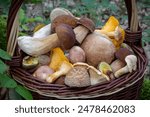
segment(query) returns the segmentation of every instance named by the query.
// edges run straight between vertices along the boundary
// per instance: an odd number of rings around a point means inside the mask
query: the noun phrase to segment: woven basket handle
[[[7,52],[11,55],[13,56],[17,43],[18,29],[19,25],[18,18],[18,13],[19,9],[21,6],[24,0],[12,0],[9,12],[7,24]],[[138,20],[137,11],[136,0],[124,0],[125,2],[128,14],[128,24],[131,32],[137,32],[138,30]]]

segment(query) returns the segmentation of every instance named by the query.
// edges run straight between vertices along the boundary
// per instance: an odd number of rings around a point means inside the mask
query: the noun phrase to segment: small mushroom
[[[81,48],[78,46],[74,46],[70,49],[69,54],[69,59],[71,62],[72,63],[81,62],[85,62],[85,53],[82,48]]]
[[[74,17],[72,13],[68,10],[64,8],[56,8],[52,10],[50,14],[50,19],[52,23],[54,19],[59,16],[64,15],[69,15],[73,17]]]
[[[61,76],[66,75],[72,67],[72,64],[68,63],[70,62],[64,61],[63,61],[58,70],[51,75],[46,78],[46,80],[48,83],[52,83]]]
[[[107,77],[108,75],[108,79],[114,79],[114,75],[111,67],[108,63],[105,62],[101,62],[98,67],[98,68],[101,72],[101,73],[106,75]]]
[[[74,29],[74,31],[76,36],[76,40],[81,44],[87,35],[89,33],[90,33],[94,32],[95,28],[95,24],[94,23],[91,19],[87,18],[81,18],[77,23],[80,25],[78,26]]]
[[[22,63],[22,67],[26,69],[31,69],[35,67],[39,64],[38,58],[36,57],[26,56],[25,58],[24,56]]]
[[[91,85],[95,85],[99,83],[103,83],[108,81],[111,80],[107,77],[109,76],[107,76],[104,74],[103,74],[98,70],[92,66],[89,67],[89,72],[91,81]]]
[[[57,47],[61,47],[66,50],[71,48],[75,43],[75,35],[72,29],[69,25],[63,24],[59,25],[56,29],[56,33],[54,34],[52,34],[48,36],[41,39],[39,39],[27,36],[22,36],[18,38],[18,44],[22,51],[23,51],[27,54],[33,56],[38,56],[42,54],[44,54],[48,52],[52,49]]]
[[[39,57],[38,55],[38,60],[40,65],[48,65],[50,62],[50,57],[47,55],[40,55]]]
[[[76,66],[72,68],[67,74],[65,78],[65,84],[70,87],[86,87],[91,85],[90,80],[90,79],[87,69],[83,66]]]
[[[54,73],[54,70],[50,68],[51,67],[44,65],[46,66],[41,66],[34,72],[33,76],[41,80],[45,81],[48,76]]]
[[[128,64],[126,66],[115,72],[115,77],[118,78],[123,75],[130,72],[131,73],[137,69],[137,57],[134,55],[129,55],[125,58],[125,62]]]
[[[115,57],[123,62],[125,62],[125,60],[126,56],[134,54],[132,52],[126,48],[120,48],[120,49],[116,51],[115,56]]]
[[[116,60],[112,62],[110,66],[111,66],[113,73],[114,73],[125,66],[126,64],[127,63],[120,61],[122,60],[117,59]]]

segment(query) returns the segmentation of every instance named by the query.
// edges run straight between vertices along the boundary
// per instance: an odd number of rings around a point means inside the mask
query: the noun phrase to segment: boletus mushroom
[[[70,26],[65,24],[63,24],[59,25],[56,29],[56,33],[50,35],[41,39],[39,39],[27,36],[22,36],[18,38],[18,44],[22,51],[23,51],[27,54],[32,56],[36,56],[47,53],[48,52],[52,49],[57,47],[61,47],[66,50],[71,48],[75,43],[75,35],[73,30]]]
[[[104,36],[101,35],[95,32],[93,33],[88,35],[84,40],[81,46],[81,47],[84,51],[86,55],[87,62],[88,64],[93,66],[96,67],[97,67],[98,64],[103,61],[108,63],[109,64],[111,63],[114,58],[114,54],[116,51],[116,49],[113,43]]]
[[[64,8],[56,8],[52,10],[50,14],[50,19],[52,23],[54,19],[59,16],[64,15],[69,15],[73,17],[74,17],[72,13],[68,10]]]
[[[65,80],[65,84],[70,87],[83,87],[90,86],[91,85],[90,80],[90,79],[87,69],[83,66],[76,66],[72,68],[66,75]]]
[[[76,18],[69,15],[63,15],[56,17],[52,23],[51,28],[53,33],[54,32],[55,32],[57,26],[58,26],[63,23],[66,24],[70,25],[73,29],[74,27],[74,32],[76,36],[76,40],[79,41],[77,42],[81,44],[87,35],[88,33],[92,33],[95,29],[95,25],[93,21],[91,19],[87,18],[80,18],[78,21]]]
[[[77,46],[74,46],[70,49],[69,54],[69,59],[71,62],[72,63],[81,62],[85,62],[86,56],[85,58],[85,53],[81,47]]]
[[[77,26],[77,22],[78,20],[74,17],[70,15],[61,15],[57,17],[52,21],[51,26],[51,32],[54,33],[56,32],[56,27],[60,25],[61,24],[66,24],[73,28],[75,28]]]
[[[115,72],[115,77],[118,78],[123,75],[127,73],[131,73],[137,69],[137,57],[134,55],[128,55],[128,57],[127,55],[125,59],[126,65],[126,66],[122,68]]]
[[[106,75],[102,73],[94,67],[87,64],[87,63],[78,62],[74,64],[73,63],[73,67],[81,67],[85,69],[87,69],[88,73],[90,77],[90,81],[91,85],[95,85],[99,83],[103,83],[108,81],[111,80],[107,77],[109,76],[106,76]]]
[[[33,76],[41,80],[45,81],[48,76],[54,73],[54,70],[49,67],[50,66],[45,65],[44,66],[40,66],[34,73]]]

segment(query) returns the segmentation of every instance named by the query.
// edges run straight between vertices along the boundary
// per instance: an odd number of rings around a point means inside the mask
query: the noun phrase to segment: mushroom
[[[48,65],[50,62],[50,57],[47,55],[40,55],[39,57],[38,55],[38,60],[40,65]]]
[[[64,53],[61,48],[54,48],[53,50],[52,48],[51,55],[51,60],[50,65],[49,63],[50,68],[54,69],[54,71],[57,71],[61,65],[63,63],[61,62],[67,61],[65,62],[69,62],[69,61],[65,55],[64,54]]]
[[[126,43],[122,43],[121,46],[121,48],[126,48],[132,52],[133,53],[134,53],[133,49],[127,44]]]
[[[95,24],[94,23],[91,19],[87,18],[81,18],[77,23],[80,25],[78,26],[74,29],[74,31],[76,36],[76,40],[81,44],[87,35],[89,33],[90,33],[94,32],[95,28]]]
[[[39,39],[27,36],[22,36],[18,38],[18,44],[21,49],[26,53],[29,55],[34,56],[36,56],[47,53],[48,52],[52,49],[56,47],[61,47],[66,50],[71,48],[75,43],[75,35],[72,29],[69,25],[63,24],[59,25],[56,29],[56,33],[54,34],[52,34],[48,36],[41,39]]]
[[[117,59],[116,60],[112,62],[110,66],[111,66],[113,73],[114,73],[125,66],[126,64],[127,63],[120,61],[122,60]]]
[[[111,67],[108,63],[105,62],[101,62],[98,67],[98,68],[101,72],[101,73],[106,75],[107,77],[108,75],[108,79],[114,79],[114,75]]]
[[[117,26],[114,31],[108,32],[104,30],[99,30],[99,32],[108,36],[108,37],[116,39],[117,41],[121,39],[122,38],[122,34],[121,30],[119,26]]]
[[[126,48],[120,48],[120,49],[116,51],[115,56],[115,57],[123,62],[125,62],[125,60],[126,56],[134,54],[132,52]]]
[[[125,59],[125,61],[127,65],[119,70],[115,72],[115,77],[118,78],[123,75],[130,72],[131,73],[137,69],[137,57],[134,55],[128,55]]]
[[[56,8],[52,10],[50,14],[50,19],[52,23],[54,19],[59,16],[64,15],[69,15],[73,17],[74,17],[72,13],[68,10],[64,8]]]
[[[109,76],[107,76],[104,74],[103,74],[98,70],[94,67],[87,64],[87,63],[78,62],[74,64],[73,63],[73,67],[75,67],[79,66],[80,67],[81,66],[88,70],[89,76],[90,74],[90,79],[91,85],[95,85],[96,84],[105,82],[111,80],[107,77]]]
[[[85,62],[85,53],[82,48],[81,48],[78,46],[74,46],[70,49],[69,54],[69,59],[71,62],[72,63],[81,62]]]
[[[61,15],[57,17],[52,21],[51,26],[51,32],[54,33],[56,32],[56,27],[60,25],[61,24],[66,24],[72,27],[73,28],[77,27],[78,24],[77,23],[78,20],[74,17],[69,15]]]
[[[89,72],[91,81],[91,85],[95,85],[99,83],[103,83],[108,81],[111,80],[107,77],[109,76],[107,76],[104,74],[103,74],[98,70],[92,66],[89,67]]]
[[[76,66],[72,68],[66,75],[65,80],[65,84],[70,87],[86,87],[91,85],[90,79],[87,69],[83,66]]]
[[[52,23],[51,28],[53,32],[55,32],[55,28],[61,24],[63,23],[66,24],[70,25],[73,29],[74,27],[74,32],[76,36],[76,40],[81,44],[83,40],[84,40],[88,33],[93,32],[95,29],[95,25],[93,21],[91,19],[87,18],[80,18],[78,21],[76,18],[69,15],[60,15],[62,16],[58,16],[57,19],[56,17]]]
[[[115,46],[117,50],[118,49],[119,49],[125,38],[125,32],[123,28],[119,25],[119,21],[113,16],[111,16],[102,28],[103,29],[99,30],[96,31],[102,34],[104,34],[109,37],[109,40],[111,40]]]
[[[41,66],[34,72],[33,76],[41,80],[44,80],[45,81],[48,76],[54,73],[54,70],[52,69],[48,66],[44,65],[45,66]]]
[[[33,38],[36,38],[41,39],[45,37],[46,37],[51,34],[51,30],[50,26],[51,28],[51,24],[49,24],[45,26],[40,29],[33,34]]]
[[[87,62],[88,64],[93,66],[96,67],[97,67],[98,64],[103,61],[108,63],[109,64],[111,63],[114,58],[114,54],[116,51],[116,49],[113,43],[110,41],[104,36],[102,36],[102,35],[95,32],[93,33],[88,35],[84,40],[81,46],[81,47],[84,51],[86,56]]]
[[[31,69],[35,67],[39,64],[38,58],[36,57],[26,56],[25,58],[24,56],[22,63],[22,67],[26,69]]]
[[[68,63],[70,62],[64,61],[63,61],[58,70],[51,75],[46,78],[46,80],[48,83],[52,83],[61,76],[66,75],[72,67],[72,64]]]

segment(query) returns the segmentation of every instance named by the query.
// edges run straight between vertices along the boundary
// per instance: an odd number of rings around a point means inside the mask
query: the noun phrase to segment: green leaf
[[[17,83],[15,82],[16,81],[11,78],[6,74],[0,74],[0,87],[11,88],[15,88],[17,85]]]
[[[22,29],[26,31],[30,30],[29,29],[26,25],[22,25]]]
[[[4,50],[0,49],[0,58],[4,59],[5,60],[11,60],[11,56],[6,52]]]
[[[19,19],[22,25],[23,24],[27,21],[26,20],[25,11],[22,9],[20,9],[19,14]]]
[[[31,92],[30,92],[24,87],[20,85],[18,85],[15,89],[15,91],[25,99],[28,100],[33,100],[33,98]]]
[[[13,89],[9,89],[9,93],[8,91],[9,96],[9,100],[22,100],[23,99],[22,96],[21,96],[16,92],[14,88]]]
[[[1,60],[0,61],[0,74],[2,74],[8,70],[8,66]]]

